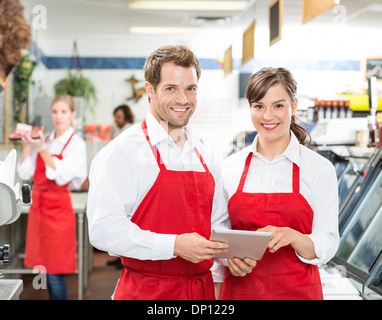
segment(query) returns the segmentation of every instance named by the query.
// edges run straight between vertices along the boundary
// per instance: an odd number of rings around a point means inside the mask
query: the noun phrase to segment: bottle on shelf
[[[325,118],[326,120],[327,116],[327,108],[326,101],[324,100],[320,100],[320,109],[323,110],[323,118]]]
[[[332,112],[331,117],[334,118],[339,118],[338,102],[337,100],[333,100],[332,103],[332,110],[331,108]]]
[[[313,123],[317,123],[319,120],[319,114],[320,108],[319,101],[316,97],[316,99],[314,99],[314,104],[315,102],[313,109],[313,117],[312,121]]]
[[[374,147],[376,146],[375,139],[376,123],[376,119],[374,115],[369,115],[368,117],[367,115],[368,125],[369,134],[368,145],[366,146],[370,147]]]
[[[330,100],[326,100],[327,117],[329,119],[333,119],[333,110],[332,101]]]
[[[352,118],[352,110],[350,108],[350,102],[351,101],[347,100],[345,102],[345,118]]]
[[[345,118],[345,105],[344,100],[338,100],[338,107],[337,112],[338,118]]]
[[[381,148],[382,146],[382,112],[378,112],[376,113],[377,127],[378,135],[377,148]]]

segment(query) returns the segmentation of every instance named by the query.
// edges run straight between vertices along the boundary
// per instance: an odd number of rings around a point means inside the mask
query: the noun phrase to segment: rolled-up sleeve
[[[312,229],[312,233],[308,235],[313,242],[317,258],[312,260],[305,259],[298,255],[299,259],[305,263],[318,265],[319,264],[324,264],[334,257],[339,245],[338,216],[339,205],[338,198],[338,185],[336,173],[334,168],[332,165],[328,165],[317,177],[314,185],[316,189],[312,201],[312,208],[314,213]]]
[[[174,246],[176,235],[172,234],[161,234],[142,229],[136,224],[130,221],[131,217],[129,214],[138,198],[138,190],[140,170],[139,165],[134,159],[135,153],[130,150],[126,152],[121,148],[106,148],[100,151],[92,163],[89,176],[90,184],[88,199],[87,217],[89,224],[89,235],[91,244],[99,249],[114,255],[129,257],[142,260],[167,260],[174,257]]]
[[[31,155],[25,159],[24,160],[24,161],[19,160],[17,167],[17,173],[20,178],[21,179],[26,181],[32,179],[34,175],[36,162],[37,153],[34,151],[32,151]]]

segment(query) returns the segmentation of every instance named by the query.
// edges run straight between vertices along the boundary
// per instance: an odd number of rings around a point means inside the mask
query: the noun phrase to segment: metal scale
[[[0,226],[12,224],[20,217],[22,211],[22,207],[31,205],[31,193],[30,186],[26,184],[20,187],[19,182],[14,186],[16,163],[17,157],[16,150],[12,149],[4,161],[0,161]],[[6,279],[0,279],[0,300],[7,299],[18,298],[18,294],[14,292],[22,290],[22,280]],[[4,263],[9,263],[10,259],[10,244],[0,244],[0,260]],[[1,276],[1,269],[0,271],[0,278]]]

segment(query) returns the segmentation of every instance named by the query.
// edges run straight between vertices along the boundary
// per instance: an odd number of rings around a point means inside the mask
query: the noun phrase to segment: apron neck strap
[[[62,154],[65,149],[71,140],[75,133],[76,132],[73,132],[68,140],[61,151],[60,156],[62,156]]]
[[[249,168],[252,158],[253,153],[251,152],[250,152],[247,157],[246,159],[244,168],[240,181],[237,191],[242,193],[244,185],[248,172]]]
[[[145,118],[141,124],[142,129],[147,141],[148,142],[150,147],[157,162],[160,169],[161,170],[166,170],[166,168],[162,159],[160,155],[159,151],[157,147],[152,145],[148,134],[147,123]]]
[[[293,164],[293,193],[299,193],[299,188],[300,176],[299,172],[300,173],[299,167],[294,163]]]
[[[196,147],[194,149],[199,158],[199,159],[203,166],[206,172],[209,172],[209,170],[202,156]]]

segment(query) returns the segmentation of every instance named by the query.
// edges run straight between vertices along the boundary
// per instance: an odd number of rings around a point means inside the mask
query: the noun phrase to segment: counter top
[[[72,204],[75,211],[77,213],[82,212],[80,213],[85,213],[86,210],[88,193],[86,192],[71,192]],[[29,213],[29,206],[25,206],[27,207],[22,207],[22,213]]]
[[[23,289],[23,281],[19,279],[1,279],[0,282],[0,300],[18,300],[21,293]]]
[[[73,207],[76,212],[85,212],[87,204],[87,202],[88,192],[71,192],[72,203]]]

